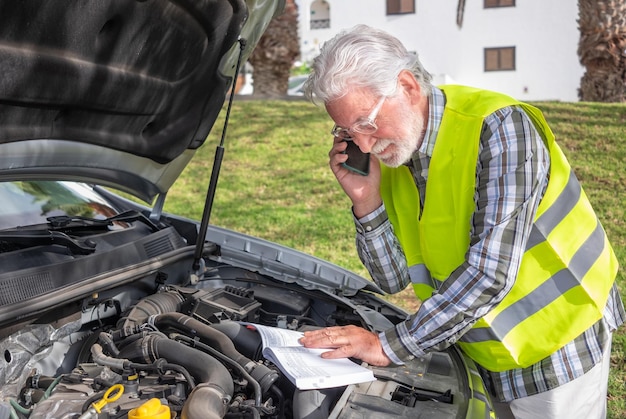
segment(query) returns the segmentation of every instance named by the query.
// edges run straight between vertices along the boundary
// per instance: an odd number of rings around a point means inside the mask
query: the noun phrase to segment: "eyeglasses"
[[[387,97],[383,96],[375,106],[367,117],[361,117],[349,128],[344,128],[335,124],[330,133],[335,137],[344,139],[352,137],[352,133],[356,133],[370,135],[377,131],[378,127],[375,121],[382,106]]]

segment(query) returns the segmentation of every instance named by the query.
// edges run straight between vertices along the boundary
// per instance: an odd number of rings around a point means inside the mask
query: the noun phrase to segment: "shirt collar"
[[[436,140],[441,123],[445,105],[445,97],[442,91],[433,85],[432,91],[429,97],[429,108],[428,121],[424,136],[424,139],[418,150],[418,152],[428,156],[432,156]]]

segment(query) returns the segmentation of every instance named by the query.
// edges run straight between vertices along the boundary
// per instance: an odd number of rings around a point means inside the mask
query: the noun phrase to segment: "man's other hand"
[[[383,350],[378,335],[360,327],[350,325],[325,328],[313,331],[306,331],[300,341],[303,346],[311,348],[327,348],[332,350],[322,354],[322,358],[332,359],[353,357],[375,366],[387,366],[392,363]]]

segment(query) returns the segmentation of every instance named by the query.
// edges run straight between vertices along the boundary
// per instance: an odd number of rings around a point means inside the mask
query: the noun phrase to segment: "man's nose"
[[[353,141],[359,148],[363,153],[370,153],[372,148],[376,141],[376,139],[371,135],[357,133],[353,133]]]

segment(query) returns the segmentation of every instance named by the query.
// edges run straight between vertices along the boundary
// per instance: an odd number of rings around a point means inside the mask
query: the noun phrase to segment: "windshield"
[[[0,229],[6,229],[37,224],[46,223],[48,217],[65,215],[72,217],[79,216],[97,219],[106,219],[119,213],[104,199],[86,185],[72,182],[38,181],[24,181],[22,182],[0,182]]]

